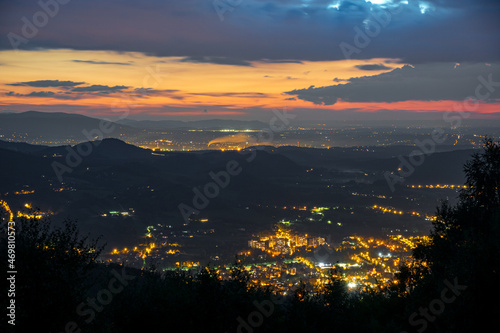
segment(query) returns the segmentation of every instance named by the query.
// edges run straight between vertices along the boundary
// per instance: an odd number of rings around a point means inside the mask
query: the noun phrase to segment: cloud
[[[111,6],[104,0],[88,0],[84,3],[77,1],[72,1],[64,5],[64,20],[53,18],[43,29],[39,29],[36,37],[18,45],[18,49],[51,49],[100,50],[122,52],[140,52],[150,55],[184,57],[185,61],[220,63],[218,64],[249,66],[251,62],[266,59],[274,61],[292,60],[337,60],[346,58],[338,46],[342,42],[353,45],[357,32],[353,29],[358,28],[364,31],[372,14],[385,10],[398,10],[375,37],[370,37],[370,43],[352,56],[363,59],[384,58],[399,58],[408,63],[457,62],[478,61],[498,62],[500,58],[500,2],[493,0],[432,0],[390,1],[400,5],[389,5],[389,1],[315,0],[302,1],[296,0],[247,0],[244,5],[233,7],[224,13],[224,22],[220,21],[212,1],[201,0],[181,1],[147,0],[139,2],[132,0],[122,0]],[[20,0],[12,2],[3,10],[0,34],[7,36],[12,33],[22,37],[23,22],[19,18],[41,11],[37,1]],[[13,46],[10,39],[0,38],[0,49],[11,50]],[[429,8],[422,15],[422,5]]]
[[[8,84],[6,85],[15,86],[20,86],[41,87],[73,87],[84,84],[86,83],[84,82],[67,81],[53,80],[39,80],[35,81],[21,82]]]
[[[191,57],[186,57],[178,61],[180,61],[180,62],[203,63],[208,63],[222,65],[246,66],[253,66],[250,62],[242,60],[234,59],[223,57],[198,56],[189,56]]]
[[[26,94],[21,94],[11,91],[5,94],[8,96],[25,97],[54,97],[55,95],[55,93],[50,91],[43,91],[33,92]]]
[[[366,64],[364,65],[356,65],[355,67],[362,70],[369,71],[389,70],[391,69],[393,69],[382,64]]]
[[[93,96],[110,96],[116,93],[125,93],[131,98],[149,98],[155,96],[164,96],[178,100],[182,100],[186,97],[182,95],[180,90],[174,89],[162,89],[164,90],[149,88],[133,88],[122,85],[111,86],[105,85],[96,85],[98,84],[76,87],[77,84],[83,84],[83,82],[75,82],[71,84],[72,81],[63,81],[54,80],[50,81],[34,81],[9,84],[15,86],[26,86],[39,87],[43,86],[52,87],[60,87],[62,90],[56,92],[48,91],[36,91],[24,94],[12,91],[5,93],[6,96],[41,97],[47,97],[70,100],[75,100],[85,98],[90,98]]]
[[[133,94],[139,96],[147,97],[148,96],[156,96],[160,95],[171,94],[180,92],[180,90],[174,89],[167,89],[161,90],[150,88],[136,88],[133,90]]]
[[[130,93],[130,97],[135,98],[149,98],[155,96],[162,96],[167,97],[178,100],[184,100],[185,98],[186,97],[182,94],[181,90],[173,89],[165,89],[159,90],[161,89],[145,88],[134,88]]]
[[[281,59],[261,59],[263,60],[259,60],[259,62],[266,63],[290,63],[303,64],[303,62],[299,60]]]
[[[133,63],[115,62],[98,61],[88,60],[72,60],[72,62],[79,63],[84,63],[102,65],[130,65]]]
[[[85,94],[77,93],[73,93],[68,91],[62,92],[58,92],[58,93],[50,91],[34,91],[26,94],[13,92],[14,91],[12,91],[5,93],[6,96],[25,97],[32,97],[51,98],[63,100],[77,100],[85,97]]]
[[[455,68],[455,63],[439,63],[434,64],[407,65],[379,75],[351,78],[348,83],[322,87],[316,87],[312,86],[306,89],[298,89],[284,93],[293,95],[300,99],[321,105],[334,105],[339,99],[350,102],[397,102],[411,100],[428,101],[455,100],[460,101],[471,97],[475,98],[478,92],[482,96],[488,94],[489,100],[500,99],[500,64],[494,64],[490,66],[483,64],[463,64]],[[492,83],[485,85],[488,80]],[[484,88],[478,88],[481,84]]]
[[[69,89],[73,92],[90,92],[109,93],[120,92],[125,89],[128,89],[129,87],[121,85],[112,86],[104,85],[96,85],[80,86],[87,83],[83,82],[67,81],[53,80],[39,80],[35,81],[28,81],[26,82],[10,83],[6,85],[15,86],[42,87],[54,87],[58,88]],[[66,92],[67,95],[71,92]]]
[[[74,92],[94,92],[107,94],[112,93],[121,92],[125,89],[128,89],[129,87],[121,85],[112,86],[102,85],[90,85],[92,86],[76,87],[71,90]]]
[[[251,98],[267,98],[268,96],[267,94],[258,92],[235,92],[215,93],[210,93],[206,92],[208,93],[190,93],[190,95],[202,96],[219,97],[232,97]]]

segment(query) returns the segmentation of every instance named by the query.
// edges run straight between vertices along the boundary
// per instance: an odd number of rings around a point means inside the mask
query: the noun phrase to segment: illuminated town
[[[290,220],[282,219],[270,230],[257,233],[247,240],[247,247],[233,253],[233,261],[230,255],[222,259],[217,256],[212,257],[212,264],[222,279],[230,278],[233,265],[237,263],[247,271],[250,277],[250,283],[255,286],[268,286],[277,292],[285,294],[303,283],[312,294],[319,292],[328,281],[332,271],[346,281],[350,289],[357,290],[386,286],[392,281],[400,266],[411,258],[412,251],[418,243],[428,241],[429,237],[421,235],[404,235],[392,231],[383,236],[347,235],[336,241],[329,235],[325,236],[317,232],[311,233],[303,233],[293,229],[299,222],[332,224],[329,214],[346,209],[341,207],[273,206],[278,210],[296,212],[298,218]],[[199,270],[207,263],[197,259],[189,259],[191,249],[186,246],[186,241],[198,239],[202,237],[212,237],[215,233],[208,218],[197,218],[193,220],[199,224],[196,230],[180,230],[168,224],[160,224],[147,226],[140,242],[132,246],[109,249],[101,254],[100,261],[107,263],[117,263],[138,268],[156,267],[162,270]],[[33,209],[33,204],[26,202],[20,210],[13,212],[5,200],[0,200],[0,208],[7,213],[7,219],[11,221],[14,217],[38,220],[53,215],[50,211],[45,212]],[[406,211],[388,206],[373,205],[366,208],[376,214],[388,214],[388,216],[406,216],[434,222],[437,217],[415,211]],[[136,212],[134,208],[119,210],[110,210],[99,214],[102,219],[133,219]],[[446,188],[457,189],[463,187],[456,185],[425,185],[420,188]],[[33,194],[31,189],[14,192],[16,196]],[[336,228],[343,228],[343,222],[334,221]],[[418,187],[410,184],[411,188]]]
[[[5,200],[0,200],[0,209],[4,211],[7,215],[6,219],[8,222],[13,221],[15,217],[33,220],[39,220],[45,217],[54,214],[49,211],[47,212],[41,211],[38,209],[34,209],[31,203],[25,203],[22,209],[18,210],[17,212],[13,212]]]
[[[219,258],[213,258],[213,263],[209,265],[214,267],[222,279],[230,278],[235,262],[250,275],[250,284],[256,286],[267,286],[280,293],[285,294],[296,288],[298,284],[303,283],[311,294],[317,293],[329,280],[332,271],[346,281],[350,289],[355,290],[387,286],[392,281],[400,266],[411,259],[412,250],[419,242],[428,241],[428,236],[406,236],[399,234],[390,234],[385,237],[358,236],[354,235],[345,237],[337,243],[320,235],[302,234],[293,230],[291,222],[282,220],[273,227],[273,231],[262,232],[248,240],[247,247],[236,254],[233,261],[225,261],[218,263]],[[131,248],[115,249],[101,256],[103,261],[109,263],[116,262],[139,268],[144,268],[152,264],[160,270],[199,270],[205,265],[199,261],[179,260],[180,254],[187,254],[182,244],[182,239],[197,237],[199,233],[167,232],[173,228],[167,225],[147,226],[142,243]],[[313,215],[322,215],[330,208],[324,207],[315,207],[309,210]],[[401,215],[404,212],[378,207],[372,207],[378,211]],[[201,233],[206,234],[214,233],[214,229],[206,229]],[[304,212],[307,207],[290,207]],[[201,219],[202,223],[207,223],[209,219]]]
[[[428,240],[428,236],[414,236],[390,235],[385,238],[379,238],[356,236],[345,237],[339,245],[326,242],[325,238],[293,234],[278,227],[276,234],[269,236],[263,236],[249,241],[249,250],[240,252],[238,257],[244,265],[245,269],[250,273],[252,284],[263,286],[270,286],[282,293],[288,292],[300,283],[304,283],[312,293],[318,292],[324,284],[328,282],[332,269],[346,281],[350,289],[387,286],[393,279],[401,264],[411,259],[411,250],[420,242]]]

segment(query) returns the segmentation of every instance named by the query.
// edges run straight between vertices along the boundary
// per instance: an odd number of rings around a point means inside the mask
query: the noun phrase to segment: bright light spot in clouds
[[[396,8],[401,5],[407,5],[409,4],[408,0],[402,0],[398,1],[390,0],[365,0],[366,3],[371,3],[372,5],[376,5],[380,7],[385,9],[388,8]],[[372,10],[373,10],[373,8],[369,8]]]
[[[391,4],[394,2],[391,0],[365,0],[367,2],[371,2],[369,3],[380,5]]]
[[[349,284],[348,282],[348,288],[354,288],[358,285],[354,282],[350,282]]]
[[[431,5],[425,2],[420,2],[419,5],[420,10],[421,14],[425,14],[427,12],[432,9]]]
[[[341,2],[342,1],[337,1],[331,4],[326,8],[330,9],[334,9],[332,8],[339,10],[339,9]]]

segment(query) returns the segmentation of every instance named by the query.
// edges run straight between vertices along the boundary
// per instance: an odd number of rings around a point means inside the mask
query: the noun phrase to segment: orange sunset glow
[[[0,82],[3,108],[11,110],[50,109],[62,111],[69,107],[77,113],[107,116],[115,116],[126,109],[129,115],[164,115],[180,117],[206,116],[209,111],[211,117],[252,117],[246,110],[250,108],[269,109],[286,107],[290,109],[321,109],[334,111],[355,110],[362,112],[376,112],[380,110],[400,110],[416,112],[435,112],[460,109],[460,101],[421,101],[381,102],[351,102],[340,99],[333,105],[320,105],[292,97],[283,92],[298,89],[346,84],[352,78],[367,76],[367,72],[357,68],[370,63],[386,63],[387,69],[370,71],[368,75],[373,76],[404,66],[391,59],[284,62],[253,61],[248,66],[202,63],[183,62],[181,57],[162,57],[148,56],[138,53],[122,53],[97,51],[48,50],[44,51],[1,51],[0,56],[4,64],[3,73]],[[38,88],[27,86],[13,86],[12,83],[42,80],[47,78],[82,82],[82,84],[121,87],[120,91],[103,94],[80,94],[74,97],[59,87]],[[479,114],[492,114],[498,112],[498,103],[478,103],[474,111]],[[39,96],[36,92],[40,91],[54,95]]]

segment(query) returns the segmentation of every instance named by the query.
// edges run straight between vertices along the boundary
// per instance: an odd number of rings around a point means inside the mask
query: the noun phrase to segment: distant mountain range
[[[0,113],[0,137],[9,137],[23,141],[32,141],[38,139],[61,141],[62,138],[74,141],[91,141],[106,138],[121,138],[125,136],[129,138],[140,135],[143,130],[168,130],[209,129],[218,130],[223,129],[246,130],[258,130],[268,127],[264,122],[254,121],[222,120],[218,119],[186,122],[169,120],[153,121],[140,121],[125,119],[114,122],[108,122],[104,120],[81,115],[58,112],[48,112],[29,111],[18,113]]]
[[[114,123],[107,122],[101,119],[93,118],[77,114],[73,114],[58,112],[51,113],[47,112],[28,111],[20,113],[0,113],[0,135],[12,137],[24,142],[23,138],[28,138],[33,139],[42,138],[48,140],[65,138],[78,141],[89,141],[109,137],[113,137],[117,138],[123,135],[134,135],[138,130],[134,128]]]
[[[139,158],[149,158],[151,155],[151,150],[140,148],[117,139],[111,138],[106,138],[106,139],[80,143],[80,144],[72,146],[67,145],[57,146],[34,145],[22,142],[12,142],[0,141],[0,149],[12,151],[42,157],[53,157],[59,155],[59,156],[68,154],[68,149],[74,150],[80,152],[90,151],[88,158],[130,159]],[[92,147],[90,150],[86,147]]]

